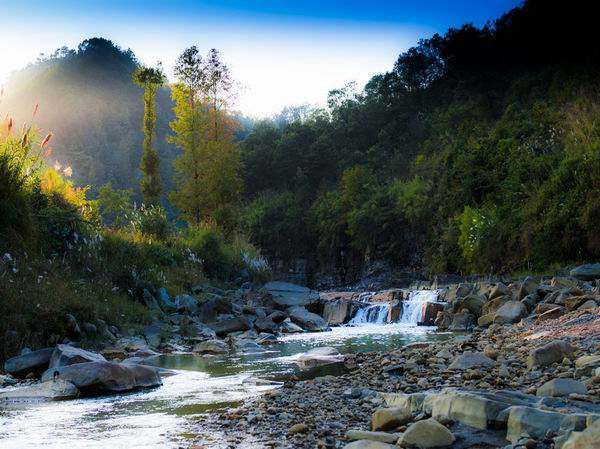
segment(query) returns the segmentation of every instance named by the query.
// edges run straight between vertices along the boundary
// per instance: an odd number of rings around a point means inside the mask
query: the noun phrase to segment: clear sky
[[[324,104],[328,91],[354,80],[361,86],[373,75],[390,69],[399,53],[413,45],[420,39],[467,22],[480,25],[519,4],[518,0],[303,0],[286,1],[266,0],[182,0],[160,1],[144,0],[120,1],[54,0],[0,0],[0,84],[14,70],[22,67],[42,53],[49,53],[64,45],[74,48],[81,41],[90,37],[106,37],[124,48],[131,48],[143,63],[152,64],[161,60],[170,77],[174,61],[185,47],[195,44],[205,51],[213,47],[218,48],[241,86],[236,108],[249,115],[262,116],[278,112],[283,106],[306,103]]]

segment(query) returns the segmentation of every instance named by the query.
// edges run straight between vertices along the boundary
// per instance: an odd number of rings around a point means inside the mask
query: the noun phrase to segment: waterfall
[[[348,323],[349,325],[372,324],[386,324],[390,307],[389,304],[383,303],[381,304],[369,304],[365,307],[360,308],[356,313],[356,314]]]
[[[414,290],[409,293],[408,299],[403,302],[403,308],[400,323],[415,325],[422,321],[425,308],[427,303],[437,302],[438,296],[438,290]]]

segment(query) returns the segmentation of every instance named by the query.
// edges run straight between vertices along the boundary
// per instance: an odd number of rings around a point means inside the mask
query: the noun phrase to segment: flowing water
[[[280,343],[266,348],[265,352],[250,354],[235,354],[219,357],[205,357],[186,354],[162,356],[154,364],[176,371],[176,375],[164,378],[164,385],[156,389],[129,394],[32,405],[19,409],[0,409],[0,449],[65,448],[157,449],[185,447],[189,438],[202,432],[201,418],[203,414],[237,405],[247,398],[258,395],[274,386],[258,384],[252,380],[257,377],[281,380],[287,376],[299,373],[294,361],[294,356],[317,346],[333,346],[343,353],[351,353],[394,349],[410,342],[445,338],[444,335],[432,333],[433,329],[399,323],[335,327],[331,332],[295,334],[283,337]],[[216,441],[220,435],[213,435]]]

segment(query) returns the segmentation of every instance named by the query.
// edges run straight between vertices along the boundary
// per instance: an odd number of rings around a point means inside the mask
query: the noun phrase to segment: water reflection
[[[318,346],[334,346],[343,354],[396,348],[412,341],[447,338],[443,335],[432,334],[431,329],[397,325],[334,328],[332,332],[316,334],[298,334],[285,337],[280,344],[267,347],[265,352],[202,357],[186,354],[162,356],[155,360],[155,365],[178,371],[177,375],[165,378],[163,386],[157,389],[130,394],[34,405],[30,408],[18,410],[0,410],[0,448],[5,449],[22,449],[45,448],[55,449],[102,448],[126,449],[147,448],[175,448],[185,446],[187,435],[203,430],[197,422],[202,414],[237,405],[242,401],[274,387],[248,382],[250,377],[266,377],[279,380],[299,373],[292,356]]]

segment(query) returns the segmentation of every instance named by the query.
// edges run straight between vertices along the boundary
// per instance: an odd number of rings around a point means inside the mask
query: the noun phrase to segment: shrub
[[[207,276],[225,280],[230,278],[236,268],[236,263],[234,251],[228,246],[221,230],[214,224],[204,223],[199,226],[190,227],[185,237],[185,241],[192,253],[200,259],[203,269]]]
[[[133,231],[141,234],[145,236],[150,236],[160,240],[165,240],[171,235],[171,226],[168,220],[165,209],[161,206],[152,205],[148,206],[142,205],[138,207],[134,207],[129,216],[129,224]]]

